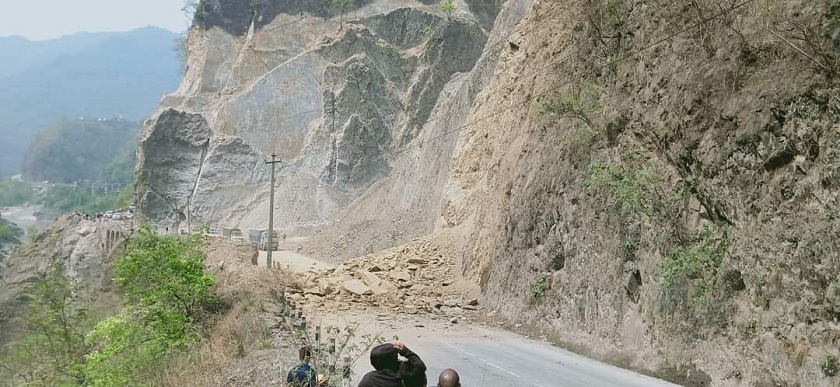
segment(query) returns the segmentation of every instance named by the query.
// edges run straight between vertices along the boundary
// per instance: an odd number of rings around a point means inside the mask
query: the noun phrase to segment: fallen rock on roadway
[[[478,290],[477,285],[456,280],[454,262],[432,242],[416,241],[395,248],[342,263],[334,268],[310,271],[287,276],[291,298],[297,302],[316,303],[325,310],[343,310],[358,304],[379,307],[389,311],[408,314],[431,313],[452,316],[479,310],[477,298]]]

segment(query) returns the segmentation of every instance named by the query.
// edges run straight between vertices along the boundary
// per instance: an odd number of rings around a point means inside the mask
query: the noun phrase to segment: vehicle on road
[[[269,234],[267,230],[263,229],[250,229],[249,232],[249,241],[251,244],[256,246],[258,250],[264,251],[268,251],[268,240]],[[279,232],[276,230],[274,230],[271,236],[272,240],[272,251],[278,249],[279,245]]]

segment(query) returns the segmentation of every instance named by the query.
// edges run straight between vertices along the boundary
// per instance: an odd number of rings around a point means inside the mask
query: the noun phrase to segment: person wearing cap
[[[412,381],[417,379],[422,375],[425,380],[426,367],[420,357],[400,342],[379,345],[373,348],[370,355],[371,363],[375,370],[367,373],[357,387],[404,387],[404,380]],[[407,361],[400,361],[398,355],[405,357]]]

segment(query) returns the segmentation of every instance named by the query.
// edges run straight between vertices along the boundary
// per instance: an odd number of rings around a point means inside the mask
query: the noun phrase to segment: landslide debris
[[[479,309],[478,286],[468,281],[463,281],[458,271],[457,258],[447,243],[441,241],[446,238],[421,238],[404,245],[344,262],[333,269],[288,275],[283,279],[291,298],[322,313],[330,311],[343,311],[365,307],[375,308],[379,313],[406,314],[436,314],[452,317],[468,315]]]

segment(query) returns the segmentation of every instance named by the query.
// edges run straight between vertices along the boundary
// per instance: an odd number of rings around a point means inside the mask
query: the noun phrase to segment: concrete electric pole
[[[266,246],[267,254],[267,258],[266,263],[269,270],[272,268],[272,255],[273,245],[272,241],[273,237],[273,220],[274,200],[275,178],[275,164],[282,162],[276,159],[276,154],[272,152],[271,161],[265,163],[271,165],[270,190],[270,201],[268,231],[267,248]]]

